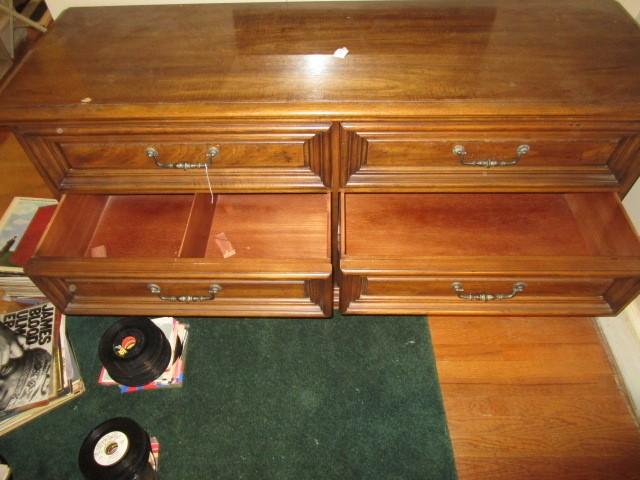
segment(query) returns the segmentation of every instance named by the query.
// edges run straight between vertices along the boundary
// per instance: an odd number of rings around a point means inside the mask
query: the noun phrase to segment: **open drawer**
[[[618,312],[640,292],[640,242],[615,193],[537,193],[517,194],[505,193],[381,194],[347,193],[341,197],[341,269],[340,309],[347,313],[420,313],[510,315],[610,315]]]
[[[329,316],[332,311],[332,290],[330,248],[330,199],[328,194],[279,194],[91,195],[69,194],[64,196],[49,227],[34,256],[26,266],[26,272],[50,299],[69,314],[286,316]]]

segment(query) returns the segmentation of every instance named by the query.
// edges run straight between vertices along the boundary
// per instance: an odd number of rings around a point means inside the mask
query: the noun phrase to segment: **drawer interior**
[[[245,194],[109,195],[89,195],[69,194],[62,199],[52,223],[36,254],[40,257],[83,257],[138,258],[143,257],[224,259],[223,252],[236,251],[227,258],[330,259],[330,200],[328,194]]]
[[[342,196],[342,256],[359,257],[389,257],[394,258],[448,256],[640,256],[640,242],[616,195],[607,193],[430,193],[370,194],[349,193]]]

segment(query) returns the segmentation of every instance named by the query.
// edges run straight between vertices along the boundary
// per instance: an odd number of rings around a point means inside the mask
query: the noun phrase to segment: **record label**
[[[120,357],[126,357],[130,350],[138,343],[136,337],[132,335],[127,335],[129,336],[124,337],[120,343],[114,346],[114,352]]]
[[[96,444],[93,453],[95,462],[99,465],[104,466],[110,466],[122,460],[129,448],[129,440],[126,434],[120,431],[112,431],[100,438]]]

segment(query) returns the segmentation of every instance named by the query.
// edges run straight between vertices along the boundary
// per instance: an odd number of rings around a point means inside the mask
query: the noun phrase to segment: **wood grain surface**
[[[493,479],[640,479],[640,434],[591,318],[498,318],[430,317],[430,323],[441,387],[460,480]]]
[[[572,318],[459,318],[431,317],[430,324],[440,381],[460,480],[509,480],[640,479],[640,434],[591,320]],[[11,163],[12,175],[0,175],[0,190],[6,199],[14,195],[46,195],[48,191],[12,137],[0,134],[0,153],[4,162]],[[11,307],[0,301],[0,308],[5,310]]]
[[[276,113],[279,105],[286,104],[287,112],[327,114],[373,114],[381,108],[395,114],[429,110],[460,114],[504,109],[525,111],[562,108],[566,111],[604,110],[620,114],[640,111],[640,96],[636,80],[640,75],[640,34],[632,18],[615,1],[579,0],[513,2],[509,0],[485,0],[463,5],[441,0],[417,2],[303,3],[171,6],[102,8],[69,9],[61,15],[49,34],[0,97],[1,119],[14,118],[21,108],[24,118],[52,114],[59,108],[84,118],[127,112],[127,117],[153,112],[164,119],[185,111],[224,115]],[[350,53],[344,60],[333,56],[334,50],[346,46]]]
[[[343,256],[419,257],[424,256],[506,256],[515,255],[586,256],[636,256],[640,255],[640,243],[614,194],[491,194],[469,193],[444,194],[431,193],[427,194],[348,194],[344,196],[345,234]]]

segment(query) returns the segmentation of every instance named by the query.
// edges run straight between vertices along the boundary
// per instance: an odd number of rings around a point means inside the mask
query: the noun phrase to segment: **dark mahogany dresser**
[[[83,8],[67,10],[0,93],[0,124],[10,126],[61,203],[26,272],[59,307],[72,314],[118,314],[254,316],[330,316],[334,307],[348,313],[519,315],[614,315],[640,292],[640,241],[620,202],[640,174],[640,29],[614,0],[429,0],[420,2],[304,3]],[[333,53],[344,46],[350,52],[343,58]]]

